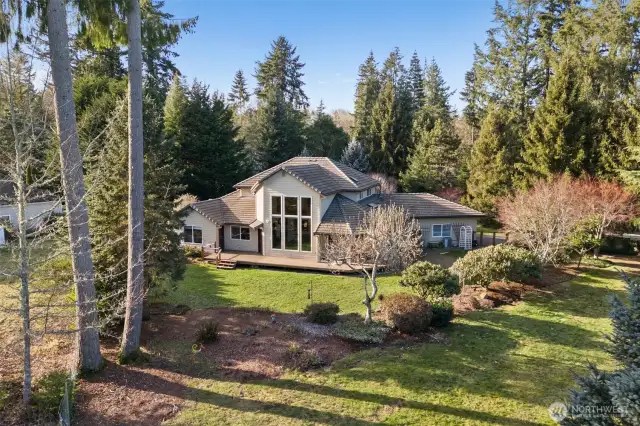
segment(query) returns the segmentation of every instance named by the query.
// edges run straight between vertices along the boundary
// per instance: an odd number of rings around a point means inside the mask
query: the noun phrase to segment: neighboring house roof
[[[0,181],[0,205],[12,205],[17,203],[15,187],[12,181]],[[52,193],[39,189],[29,189],[27,202],[32,203],[50,201],[55,201],[59,199],[59,197]]]
[[[325,157],[295,157],[291,159],[255,175],[235,185],[236,188],[254,188],[268,178],[280,171],[285,171],[322,195],[328,195],[340,192],[361,191],[379,185],[378,181],[365,174]]]
[[[324,215],[321,222],[314,233],[319,234],[352,233],[356,232],[361,219],[368,209],[368,208],[348,198],[338,194],[334,198]]]
[[[395,205],[403,207],[407,213],[417,219],[426,218],[444,218],[483,217],[482,213],[470,208],[427,193],[398,193],[396,194],[378,194],[367,197],[357,202],[341,195],[336,195],[324,215],[320,224],[316,230],[316,234],[349,233],[356,232],[361,219],[368,210],[383,205]]]
[[[416,218],[444,218],[481,217],[485,216],[483,213],[466,206],[436,196],[428,193],[397,193],[393,194],[379,194],[371,196],[359,201],[361,205],[392,205],[402,206],[408,214]]]
[[[251,225],[256,219],[256,213],[255,198],[253,195],[241,196],[241,191],[236,191],[219,198],[207,200],[191,204],[192,208],[213,222],[220,224],[232,224]]]

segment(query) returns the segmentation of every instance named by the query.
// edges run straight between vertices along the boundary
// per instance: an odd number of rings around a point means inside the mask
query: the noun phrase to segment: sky
[[[199,17],[195,32],[184,36],[174,50],[180,55],[176,60],[177,66],[190,82],[195,78],[209,85],[211,89],[228,93],[236,70],[242,69],[252,90],[255,86],[254,71],[256,61],[263,60],[273,40],[283,34],[296,48],[304,67],[305,91],[314,109],[322,99],[328,110],[341,108],[352,112],[358,68],[372,50],[377,60],[381,64],[395,46],[399,46],[407,67],[414,49],[422,59],[435,59],[442,70],[445,80],[456,93],[450,101],[460,111],[464,104],[459,98],[459,92],[464,86],[464,74],[472,66],[474,43],[484,44],[487,30],[492,26],[493,0],[167,0],[164,9],[179,18]]]

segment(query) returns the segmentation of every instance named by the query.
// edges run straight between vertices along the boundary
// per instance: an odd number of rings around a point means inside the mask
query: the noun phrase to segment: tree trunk
[[[366,309],[364,322],[367,324],[371,323],[372,319],[372,312],[371,299],[369,296],[367,286],[367,277],[365,274],[363,285],[365,296],[362,303],[364,304]]]
[[[94,283],[94,271],[91,253],[91,246],[86,205],[82,158],[79,150],[75,106],[73,96],[72,76],[68,42],[67,14],[64,0],[49,0],[47,10],[48,38],[51,60],[52,77],[55,88],[55,100],[57,129],[60,141],[60,148],[62,183],[64,189],[75,286],[77,319],[76,324],[77,366],[82,370],[97,370],[102,362],[97,324],[96,295]]]
[[[129,107],[129,205],[128,268],[126,310],[121,357],[126,358],[136,353],[139,349],[142,318],[142,311],[144,280],[144,269],[143,260],[144,248],[143,244],[144,234],[144,199],[143,158],[144,154],[143,135],[142,76],[141,20],[139,0],[130,0],[129,10],[127,18],[128,34]]]

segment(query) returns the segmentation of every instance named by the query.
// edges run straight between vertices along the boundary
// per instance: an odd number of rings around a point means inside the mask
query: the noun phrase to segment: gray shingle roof
[[[417,219],[424,218],[444,218],[481,217],[485,215],[470,208],[427,193],[405,193],[386,195],[378,194],[367,197],[357,202],[341,195],[336,195],[323,217],[315,232],[317,234],[348,233],[357,232],[360,221],[366,212],[375,206],[392,204],[403,207],[407,213]]]
[[[355,191],[361,191],[378,185],[378,181],[360,172],[326,157],[295,157],[291,159],[253,176],[235,185],[236,188],[252,188],[282,169],[324,196],[340,192]]]
[[[356,232],[361,219],[369,208],[339,194],[335,197],[324,215],[321,222],[314,233],[318,234],[349,233]]]
[[[16,196],[16,189],[12,181],[0,180],[0,205],[11,205],[17,203]],[[27,202],[30,203],[50,201],[55,201],[60,198],[52,192],[43,190],[39,188],[31,188],[27,190]]]
[[[235,224],[248,225],[256,220],[256,210],[255,199],[254,195],[242,196],[239,190],[219,198],[207,200],[191,204],[192,208],[213,222],[220,224]]]
[[[359,201],[360,204],[367,206],[371,204],[389,205],[393,204],[403,207],[407,213],[417,218],[468,217],[483,217],[484,214],[469,207],[444,199],[428,193],[398,193],[394,194],[379,194],[368,197]]]

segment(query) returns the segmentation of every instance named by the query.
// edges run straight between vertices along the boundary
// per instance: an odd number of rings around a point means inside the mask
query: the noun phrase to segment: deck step
[[[216,263],[216,268],[219,269],[231,270],[236,268],[236,266],[237,262],[233,260],[221,260]]]

